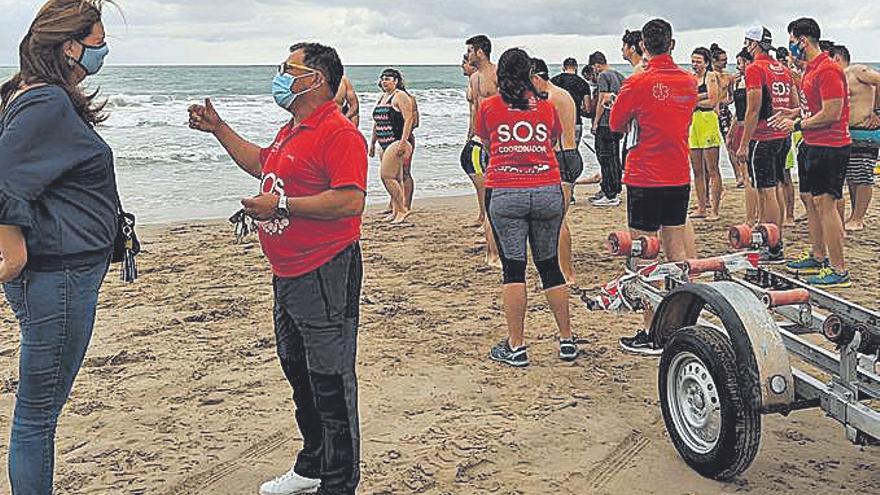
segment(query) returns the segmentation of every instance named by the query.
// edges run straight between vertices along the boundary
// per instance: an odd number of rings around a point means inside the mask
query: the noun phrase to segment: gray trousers
[[[362,280],[362,260],[359,244],[354,243],[329,262],[315,270],[297,278],[274,278],[275,306],[274,311],[277,351],[283,371],[293,390],[293,399],[296,406],[296,421],[303,437],[303,447],[296,460],[295,472],[303,477],[322,479],[322,489],[332,495],[353,495],[359,483],[360,443],[357,395],[356,359],[360,296]]]

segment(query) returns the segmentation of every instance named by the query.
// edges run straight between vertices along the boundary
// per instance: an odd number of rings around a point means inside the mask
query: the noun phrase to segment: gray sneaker
[[[527,349],[524,345],[516,349],[511,348],[507,339],[502,340],[490,350],[489,356],[491,360],[517,367],[524,367],[529,365],[529,360],[527,354]]]
[[[573,336],[569,339],[559,339],[559,357],[564,361],[573,361],[579,356],[579,350],[576,343],[577,337]]]

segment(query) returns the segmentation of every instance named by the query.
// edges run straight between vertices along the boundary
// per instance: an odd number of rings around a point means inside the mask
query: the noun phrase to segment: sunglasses
[[[292,69],[297,69],[307,71],[311,73],[316,73],[316,70],[307,66],[302,65],[293,63],[289,63],[286,61],[278,65],[277,70],[278,74],[288,73]]]

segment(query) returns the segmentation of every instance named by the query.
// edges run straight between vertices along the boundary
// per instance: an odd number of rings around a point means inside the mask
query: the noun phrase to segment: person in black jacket
[[[93,329],[99,290],[107,271],[117,230],[118,201],[112,151],[93,128],[105,118],[94,94],[85,94],[78,85],[88,76],[99,72],[108,51],[101,16],[101,0],[50,0],[42,7],[20,45],[20,71],[0,88],[0,277],[4,293],[18,321],[21,333],[20,372],[8,458],[8,471],[12,495],[51,495],[53,490],[54,440],[57,421],[83,360]]]

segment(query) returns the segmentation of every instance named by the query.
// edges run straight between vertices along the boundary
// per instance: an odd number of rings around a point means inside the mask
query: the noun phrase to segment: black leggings
[[[566,283],[559,265],[558,252],[558,242],[565,209],[564,198],[560,184],[544,187],[519,189],[509,188],[486,189],[486,206],[489,219],[497,245],[503,269],[503,284],[525,283],[527,252],[527,243],[531,248],[533,260],[541,278],[544,290],[555,288]]]

